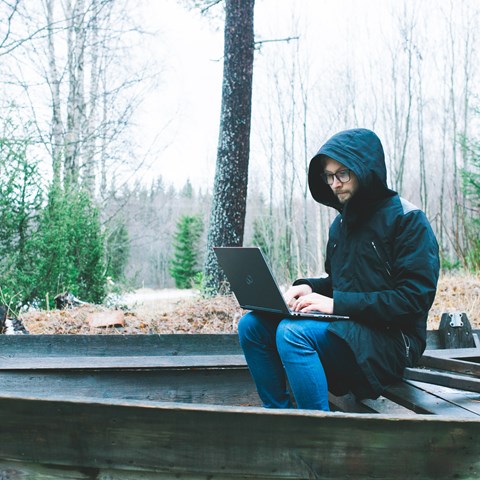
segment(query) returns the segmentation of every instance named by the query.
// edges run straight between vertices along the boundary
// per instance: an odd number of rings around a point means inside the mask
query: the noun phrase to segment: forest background
[[[3,303],[51,303],[57,294],[68,290],[86,301],[101,302],[109,290],[147,286],[154,288],[200,285],[212,199],[220,114],[224,10],[222,1],[40,0],[0,0],[0,251],[1,294]],[[300,276],[322,274],[328,226],[336,213],[311,201],[306,182],[309,160],[328,137],[340,130],[359,126],[374,129],[384,142],[390,186],[425,211],[439,239],[443,270],[462,269],[480,271],[479,219],[480,105],[479,39],[480,13],[476,0],[447,1],[282,1],[258,0],[255,9],[255,45],[249,175],[244,244],[262,246],[282,284]],[[175,18],[183,21],[175,24],[177,54],[156,19],[171,25]],[[178,284],[178,273],[188,256],[191,283]],[[175,105],[175,99],[184,97],[186,92],[194,93],[187,103]],[[185,55],[181,73],[171,74],[180,61],[177,55]],[[172,79],[176,89],[167,88]]]

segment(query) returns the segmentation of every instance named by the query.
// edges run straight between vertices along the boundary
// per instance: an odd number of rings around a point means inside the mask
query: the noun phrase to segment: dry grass
[[[466,274],[445,274],[441,276],[438,286],[437,294],[429,315],[428,328],[433,330],[438,328],[442,313],[461,312],[465,312],[473,328],[480,328],[480,275]]]
[[[158,301],[150,301],[135,305],[125,310],[125,327],[91,327],[87,320],[88,315],[94,312],[109,310],[105,307],[89,305],[67,310],[40,311],[24,313],[20,318],[30,334],[148,334],[171,333],[235,333],[239,318],[243,313],[233,297],[218,297],[206,300],[196,296],[179,299],[162,299]],[[437,329],[441,318],[442,313],[458,311],[466,313],[473,328],[480,328],[480,276],[461,274],[448,274],[441,277],[435,301],[430,313],[428,325],[429,329]]]
[[[86,305],[66,310],[38,311],[23,313],[20,318],[27,329],[31,334],[154,334],[177,333],[231,333],[236,331],[237,324],[242,312],[234,298],[230,297],[219,297],[208,300],[196,297],[174,301],[164,300],[137,305],[125,310],[125,327],[91,327],[87,319],[90,314],[101,311],[108,311],[106,307],[94,305]]]

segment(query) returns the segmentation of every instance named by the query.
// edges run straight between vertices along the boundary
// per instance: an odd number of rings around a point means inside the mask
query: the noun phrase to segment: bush
[[[203,222],[200,216],[196,216],[182,215],[177,222],[173,245],[174,249],[174,255],[171,261],[170,272],[175,281],[176,287],[182,289],[191,288],[198,279],[198,274],[200,273],[199,262],[199,243],[203,228]]]
[[[84,301],[99,303],[105,297],[107,275],[118,277],[122,272],[128,256],[128,237],[125,226],[121,225],[110,234],[107,254],[106,241],[102,232],[98,211],[89,194],[77,185],[70,189],[54,185],[45,189],[38,162],[32,154],[32,144],[27,125],[21,137],[17,133],[22,129],[5,120],[4,128],[5,134],[0,139],[0,301],[14,309],[27,303],[42,307],[47,303],[52,306],[55,295],[68,291]]]
[[[125,222],[121,221],[117,221],[107,232],[105,245],[106,249],[106,262],[107,276],[119,281],[124,281],[124,271],[128,261],[130,248],[128,231]]]
[[[30,142],[28,138],[15,138],[11,135],[7,138],[0,138],[0,279],[1,297],[0,302],[9,305],[26,301],[28,288],[32,285],[31,273],[35,266],[33,261],[34,253],[31,240],[35,233],[43,203],[43,196],[42,179],[39,172],[38,163],[34,160],[27,160],[27,152]]]
[[[104,257],[105,252],[104,239],[101,230],[98,211],[86,191],[72,189],[64,191],[58,187],[53,187],[50,193],[48,204],[43,213],[35,239],[36,267],[35,284],[29,295],[30,299],[39,298],[43,299],[48,298],[50,303],[58,293],[69,291],[82,300],[95,303],[101,302],[105,296],[106,286],[106,275]]]

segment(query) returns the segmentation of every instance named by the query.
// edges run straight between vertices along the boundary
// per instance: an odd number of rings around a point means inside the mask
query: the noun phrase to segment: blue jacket
[[[365,129],[354,129],[341,132],[330,138],[311,161],[309,169],[309,185],[312,196],[317,202],[337,209],[339,213],[330,228],[325,267],[327,277],[296,280],[295,284],[309,283],[313,291],[334,298],[334,313],[350,316],[352,320],[333,322],[328,329],[345,340],[353,351],[371,387],[355,393],[359,396],[379,396],[388,385],[401,378],[404,368],[417,362],[426,347],[426,327],[428,312],[434,300],[439,272],[438,244],[425,214],[387,187],[384,153],[380,140],[373,132]],[[340,204],[329,186],[322,179],[324,155],[332,158],[353,171],[358,179],[359,187],[351,200],[344,205]],[[347,392],[332,392],[342,394]]]

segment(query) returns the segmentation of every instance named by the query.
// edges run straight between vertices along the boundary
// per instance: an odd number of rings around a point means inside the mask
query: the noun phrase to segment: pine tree
[[[130,249],[129,236],[125,221],[119,220],[108,230],[105,243],[107,264],[107,276],[111,277],[115,280],[120,280],[124,278],[124,271],[128,261]]]
[[[245,223],[250,145],[250,138],[254,45],[254,0],[226,0],[225,5],[224,50],[224,63],[220,127],[212,205],[208,233],[206,261],[204,267],[203,289],[205,294],[213,296],[221,291],[226,279],[217,262],[213,247],[218,246],[239,246],[243,245]]]
[[[1,281],[0,292],[3,302],[10,304],[13,298],[18,302],[24,300],[25,289],[31,282],[30,274],[32,269],[31,265],[35,252],[31,245],[30,237],[35,233],[35,226],[38,222],[42,207],[43,197],[42,181],[37,160],[27,158],[27,154],[30,143],[28,136],[16,138],[10,133],[9,138],[0,137],[0,277]]]
[[[199,264],[199,243],[203,228],[203,223],[201,217],[197,215],[196,216],[182,215],[177,222],[173,245],[174,249],[174,255],[171,264],[170,272],[175,281],[176,287],[182,289],[191,288],[196,276],[200,273]]]
[[[32,240],[37,256],[35,264],[36,271],[32,273],[33,283],[33,289],[30,293],[31,299],[37,298],[44,299],[47,292],[50,302],[56,294],[68,291],[82,300],[95,303],[101,302],[105,295],[106,280],[105,269],[105,242],[100,223],[98,210],[86,190],[63,190],[53,185],[49,193],[48,203],[42,214],[36,235]]]

